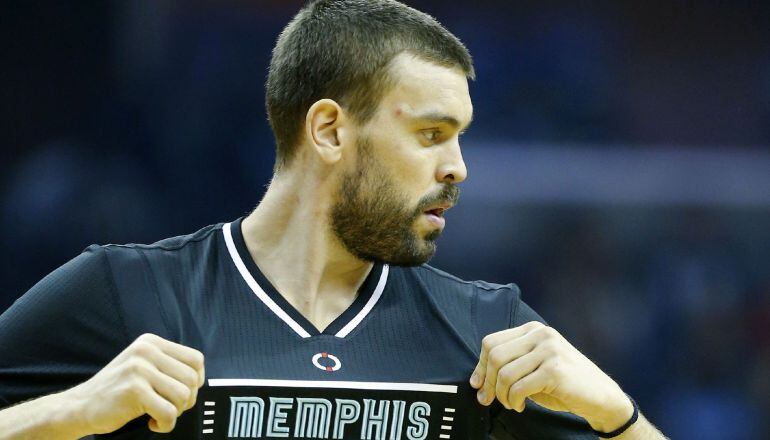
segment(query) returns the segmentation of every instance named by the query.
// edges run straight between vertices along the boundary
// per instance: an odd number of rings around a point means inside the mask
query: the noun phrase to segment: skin
[[[130,421],[145,414],[149,414],[148,428],[153,432],[167,433],[172,431],[179,416],[195,405],[198,389],[203,385],[205,376],[203,354],[196,350],[148,333],[140,336],[89,380],[62,392],[34,399],[0,411],[0,440],[25,439],[67,440],[84,437],[91,434],[102,434],[114,432]]]
[[[398,84],[384,96],[373,118],[359,127],[334,100],[324,99],[317,102],[308,110],[305,126],[305,138],[298,155],[287,169],[275,176],[262,202],[242,224],[248,248],[256,263],[281,294],[319,329],[323,329],[353,302],[357,290],[373,265],[371,259],[388,259],[382,255],[363,257],[349,245],[334,227],[333,214],[345,197],[339,190],[345,181],[363,170],[374,179],[363,176],[354,179],[374,201],[383,193],[383,188],[393,189],[397,193],[387,204],[393,208],[392,217],[404,218],[398,206],[389,202],[400,201],[406,213],[420,209],[426,200],[434,200],[446,187],[461,183],[467,176],[458,137],[471,122],[473,109],[465,76],[462,71],[437,65],[403,52],[390,65]],[[478,400],[487,406],[496,398],[508,409],[524,410],[524,399],[529,398],[551,409],[571,412],[585,418],[595,429],[608,432],[620,427],[632,415],[633,407],[618,385],[553,329],[538,323],[528,324],[486,336],[472,384],[479,389]],[[416,255],[431,256],[435,250],[436,227],[428,222],[425,216],[419,216],[407,224],[412,233]],[[630,430],[620,438],[664,438],[641,416],[635,425],[646,425],[641,429]],[[371,147],[362,151],[362,143]]]
[[[259,206],[243,221],[242,228],[249,252],[263,273],[282,295],[315,326],[322,330],[352,303],[358,289],[373,266],[373,262],[361,259],[339,239],[332,224],[332,214],[345,197],[338,191],[347,176],[358,173],[360,163],[370,163],[370,168],[360,180],[373,186],[372,197],[379,195],[376,175],[387,179],[389,187],[396,190],[395,198],[410,216],[428,202],[438,200],[452,192],[446,188],[461,183],[467,175],[459,144],[459,134],[471,122],[472,110],[467,81],[462,71],[439,66],[402,53],[391,62],[392,72],[399,80],[397,85],[384,96],[374,116],[361,127],[334,100],[324,99],[317,102],[308,110],[305,127],[305,139],[297,155],[288,167],[275,176]],[[435,240],[438,230],[423,214],[411,219],[407,229],[412,235],[416,252],[428,258],[435,252]],[[368,161],[363,157],[359,148],[366,140],[370,144]]]
[[[605,432],[613,431],[630,419],[633,412],[633,405],[616,383],[551,327],[533,321],[517,327],[487,335],[482,342],[480,359],[470,379],[471,385],[479,389],[476,396],[481,404],[490,405],[495,398],[506,408],[522,412],[525,408],[525,399],[529,398],[540,405],[556,411],[567,411],[584,417],[594,429]]]
[[[356,124],[339,104],[329,99],[318,100],[307,112],[303,144],[293,162],[274,177],[262,202],[241,224],[250,255],[277,290],[320,330],[348,308],[375,261],[402,258],[404,264],[417,264],[432,257],[440,229],[420,213],[430,204],[457,200],[456,186],[468,176],[458,139],[471,120],[473,111],[465,75],[459,70],[439,66],[405,53],[397,56],[390,66],[398,82],[383,98],[373,118],[364,125]],[[35,399],[0,411],[0,440],[16,438],[68,439],[115,431],[129,421],[144,414],[150,414],[149,430],[170,433],[182,412],[194,406],[199,387],[204,383],[204,358],[201,352],[147,333],[138,338],[91,379],[69,390]],[[529,323],[486,336],[471,382],[479,390],[478,401],[487,406],[496,398],[508,409],[523,410],[526,397],[553,410],[572,412],[584,418],[596,429],[611,432],[631,416],[631,404],[617,384],[550,327],[537,323]],[[642,416],[619,440],[665,438]],[[368,212],[361,225],[354,222]]]
[[[434,255],[436,248],[435,240],[444,228],[437,224],[425,234],[414,230],[414,224],[425,216],[425,212],[439,205],[447,206],[456,204],[459,194],[457,186],[447,181],[439,192],[424,196],[416,207],[410,205],[407,197],[380,164],[372,151],[372,141],[367,137],[358,142],[359,162],[355,170],[344,175],[337,194],[338,201],[333,208],[331,214],[331,227],[345,248],[361,260],[387,263],[394,265],[415,266],[426,262]]]

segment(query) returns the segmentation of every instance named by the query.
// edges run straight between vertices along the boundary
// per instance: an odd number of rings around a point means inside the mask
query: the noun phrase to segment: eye
[[[441,131],[436,129],[430,129],[426,130],[422,130],[422,134],[424,138],[430,142],[436,142],[439,138],[441,134]]]

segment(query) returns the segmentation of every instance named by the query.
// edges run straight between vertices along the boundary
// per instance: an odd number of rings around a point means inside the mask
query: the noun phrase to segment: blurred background
[[[593,2],[477,1],[465,3],[427,0],[408,3],[435,16],[469,46],[479,77],[471,86],[476,121],[462,142],[469,175],[432,264],[464,278],[519,283],[527,302],[634,397],[650,420],[674,439],[770,439],[770,191],[770,7],[767,2]],[[19,2],[5,5],[0,22],[2,44],[0,146],[0,312],[42,277],[93,243],[150,242],[242,216],[257,204],[271,175],[275,148],[264,110],[263,88],[273,42],[302,1],[137,1]]]

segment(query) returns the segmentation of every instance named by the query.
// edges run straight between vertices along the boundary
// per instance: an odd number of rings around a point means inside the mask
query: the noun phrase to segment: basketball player
[[[629,439],[664,439],[621,388],[522,301],[517,286],[464,281],[425,264],[436,252],[436,240],[445,226],[444,213],[458,202],[458,185],[467,175],[458,140],[473,118],[467,80],[475,75],[466,47],[431,17],[391,0],[319,0],[306,5],[281,33],[273,54],[267,85],[267,110],[277,143],[275,174],[263,199],[250,215],[148,245],[93,245],[35,285],[0,318],[0,408],[0,438],[71,439],[99,433],[122,439],[326,438],[343,439],[586,439],[601,436]]]

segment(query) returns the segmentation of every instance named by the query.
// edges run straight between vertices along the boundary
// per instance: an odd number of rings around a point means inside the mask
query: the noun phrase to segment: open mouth
[[[426,214],[430,214],[434,215],[438,217],[442,217],[444,212],[447,210],[444,208],[436,208],[431,210],[425,211]]]

